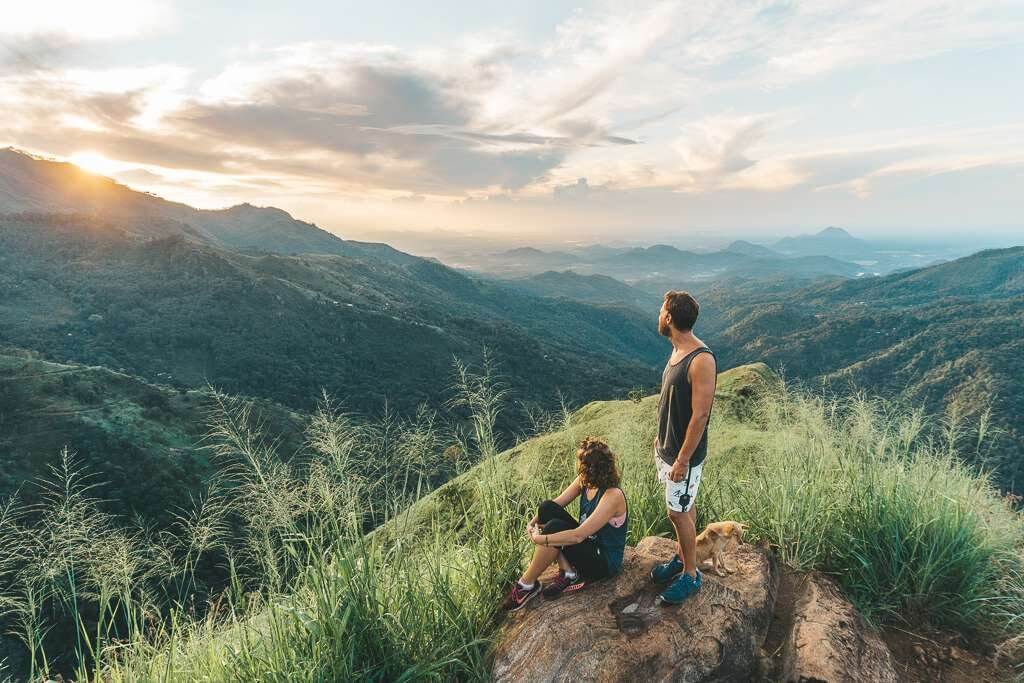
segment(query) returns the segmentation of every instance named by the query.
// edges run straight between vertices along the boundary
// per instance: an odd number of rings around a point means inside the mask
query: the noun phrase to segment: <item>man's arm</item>
[[[684,476],[691,457],[699,444],[708,421],[714,397],[716,381],[716,365],[714,357],[708,353],[699,353],[692,361],[689,370],[689,377],[692,394],[691,402],[692,408],[692,415],[686,430],[684,440],[670,474],[672,481],[680,481]]]

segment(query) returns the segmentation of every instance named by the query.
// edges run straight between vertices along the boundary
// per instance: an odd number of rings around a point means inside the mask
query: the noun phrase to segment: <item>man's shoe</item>
[[[543,589],[543,595],[547,598],[557,598],[564,592],[572,592],[581,589],[586,585],[584,580],[580,574],[571,579],[567,577],[564,571],[560,571],[558,577],[556,578]]]
[[[542,589],[542,585],[540,581],[536,581],[531,589],[522,588],[517,581],[505,599],[502,604],[502,609],[509,611],[515,611],[521,608],[532,598],[539,594]]]
[[[651,569],[650,575],[655,584],[664,584],[669,582],[684,569],[684,564],[675,553],[668,562],[657,565]]]
[[[702,584],[702,576],[698,569],[696,577],[693,577],[686,573],[681,574],[660,596],[662,604],[675,605],[680,604],[697,593],[700,589]]]

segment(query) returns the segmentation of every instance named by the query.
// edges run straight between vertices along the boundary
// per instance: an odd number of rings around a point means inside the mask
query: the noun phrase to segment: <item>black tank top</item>
[[[622,525],[615,527],[610,521],[600,528],[592,538],[594,538],[606,560],[610,574],[615,574],[621,570],[628,531],[629,513],[627,501],[627,509]],[[587,499],[587,489],[583,488],[580,495],[580,514],[579,519],[581,524],[595,511],[606,489],[600,489],[591,501]]]
[[[708,353],[715,357],[708,347],[699,347],[685,356],[680,362],[673,366],[670,359],[664,370],[660,397],[658,407],[658,439],[656,448],[658,456],[670,464],[674,463],[682,446],[687,428],[693,413],[692,404],[692,389],[688,375],[692,360],[700,353]],[[707,448],[707,424],[701,439],[690,460],[690,466],[700,465],[706,456]]]

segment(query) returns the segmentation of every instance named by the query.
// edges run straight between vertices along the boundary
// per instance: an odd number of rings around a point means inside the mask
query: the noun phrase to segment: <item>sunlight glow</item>
[[[100,175],[109,176],[124,169],[128,166],[122,162],[112,160],[94,151],[80,151],[71,155],[68,159],[73,164],[86,171]]]

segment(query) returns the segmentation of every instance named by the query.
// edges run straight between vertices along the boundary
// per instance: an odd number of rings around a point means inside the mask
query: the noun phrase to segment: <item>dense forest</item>
[[[431,261],[416,259],[404,264],[334,255],[289,256],[225,251],[178,236],[143,242],[131,239],[117,228],[97,219],[60,216],[22,216],[0,219],[0,344],[36,350],[55,360],[103,366],[182,388],[210,385],[228,392],[267,398],[298,408],[309,408],[323,389],[336,396],[351,410],[378,414],[386,405],[401,412],[414,411],[420,404],[443,405],[454,358],[479,363],[486,349],[501,360],[503,374],[517,399],[557,406],[560,391],[572,402],[625,395],[630,389],[653,386],[664,344],[655,331],[655,316],[624,307],[557,302],[463,275]],[[512,427],[521,416],[505,415],[505,427]]]
[[[786,377],[834,394],[867,391],[943,417],[949,429],[963,431],[962,456],[969,461],[996,471],[999,483],[1018,492],[1024,490],[1024,434],[1019,417],[1024,413],[1024,389],[1019,380],[1024,371],[1024,247],[987,251],[932,267],[870,279],[827,282],[803,288],[772,290],[756,283],[735,282],[710,288],[700,295],[707,313],[702,326],[726,367],[745,362],[762,361],[784,372]],[[984,445],[977,449],[966,425],[979,422],[985,432]]]

